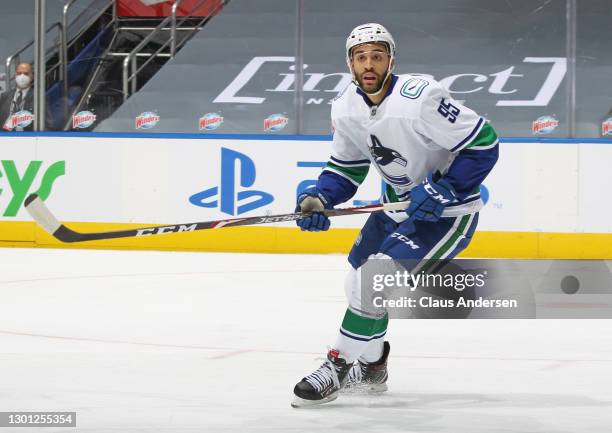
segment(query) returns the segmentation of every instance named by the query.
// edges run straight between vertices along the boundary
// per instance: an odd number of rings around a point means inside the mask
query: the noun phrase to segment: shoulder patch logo
[[[425,87],[426,87],[430,84],[427,80],[419,78],[412,78],[407,80],[402,87],[400,92],[402,96],[412,99],[417,99],[422,93]]]

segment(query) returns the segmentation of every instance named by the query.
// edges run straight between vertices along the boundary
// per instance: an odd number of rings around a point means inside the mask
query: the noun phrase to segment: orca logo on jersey
[[[371,135],[371,144],[369,148],[371,154],[374,158],[377,164],[385,166],[391,163],[391,162],[395,162],[405,167],[407,166],[407,160],[398,152],[392,149],[384,147],[379,140],[375,135]]]
[[[254,162],[246,155],[230,149],[221,148],[221,185],[206,189],[189,197],[189,202],[196,206],[208,208],[213,208],[220,207],[221,212],[231,215],[238,215],[270,204],[275,199],[272,195],[264,191],[252,190],[237,191],[236,181],[240,182],[238,187],[249,188],[255,183],[256,175],[256,170]],[[236,163],[239,163],[240,168],[238,179],[236,179]],[[237,206],[235,204],[245,200],[250,200],[245,204]],[[217,195],[220,199],[216,199]]]
[[[371,134],[368,146],[371,156],[378,167],[382,175],[389,184],[400,186],[405,186],[411,184],[412,182],[405,173],[405,169],[407,166],[407,161],[398,151],[383,146],[381,142],[375,135]]]

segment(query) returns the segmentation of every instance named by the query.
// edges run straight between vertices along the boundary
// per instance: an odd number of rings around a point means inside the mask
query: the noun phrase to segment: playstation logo
[[[196,206],[208,208],[220,208],[221,212],[230,215],[239,215],[260,207],[270,204],[275,199],[272,195],[264,191],[252,190],[242,190],[242,188],[250,188],[255,183],[256,175],[255,163],[246,155],[230,149],[221,148],[221,179],[220,186],[216,186],[197,193],[189,197],[189,202]],[[239,164],[238,178],[236,178],[236,169]]]

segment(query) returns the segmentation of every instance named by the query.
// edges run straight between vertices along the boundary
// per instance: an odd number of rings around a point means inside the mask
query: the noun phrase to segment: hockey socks
[[[381,318],[376,318],[368,317],[359,314],[349,307],[346,311],[339,333],[336,343],[334,347],[346,358],[348,362],[352,362],[360,358],[367,362],[373,362],[379,359],[383,352],[383,338],[386,333],[388,322],[388,315],[386,314]]]

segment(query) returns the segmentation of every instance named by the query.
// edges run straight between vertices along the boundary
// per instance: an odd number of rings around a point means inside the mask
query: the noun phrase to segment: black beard
[[[358,78],[357,81],[359,85],[360,88],[366,93],[370,93],[371,94],[378,92],[382,88],[384,84],[384,80],[382,79],[377,78],[378,84],[375,89],[366,92],[363,80],[360,78]]]

